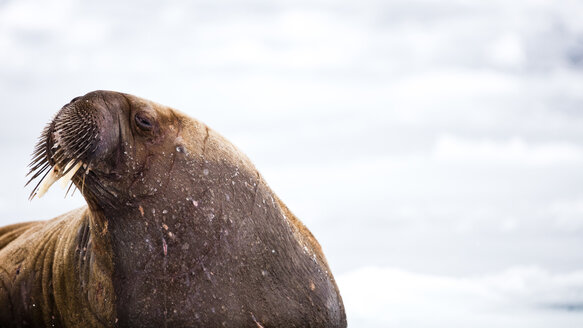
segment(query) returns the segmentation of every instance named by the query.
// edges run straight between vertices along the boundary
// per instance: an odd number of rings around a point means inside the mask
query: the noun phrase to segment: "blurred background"
[[[55,113],[72,98],[99,88],[126,92],[177,108],[204,122],[229,139],[251,158],[272,188],[320,240],[338,282],[352,327],[583,327],[583,27],[583,3],[579,1],[344,0],[280,1],[269,0],[141,1],[4,0],[0,2],[0,159],[0,224],[50,218],[85,204],[80,194],[64,199],[65,192],[54,186],[44,198],[27,201],[31,188],[24,188],[26,168],[38,136]]]

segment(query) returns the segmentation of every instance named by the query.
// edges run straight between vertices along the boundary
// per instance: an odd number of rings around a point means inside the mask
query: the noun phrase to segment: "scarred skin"
[[[80,113],[97,131],[90,151],[82,155],[82,162],[89,165],[74,175],[73,181],[85,198],[88,205],[51,220],[19,224],[0,228],[0,327],[6,327],[115,327],[346,327],[346,321],[341,297],[320,246],[313,236],[270,189],[250,161],[230,143],[205,125],[173,109],[130,95],[106,91],[95,91],[72,101],[61,110],[53,122],[58,122],[71,113]],[[62,136],[75,130],[55,128],[52,123],[46,135],[49,158],[55,146],[68,147]],[[53,166],[63,165],[57,160],[49,160]]]

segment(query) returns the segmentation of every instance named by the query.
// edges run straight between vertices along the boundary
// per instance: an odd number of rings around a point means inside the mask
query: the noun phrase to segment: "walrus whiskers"
[[[91,161],[87,163],[84,163],[82,167],[84,169],[83,176],[81,183],[81,193],[83,193],[84,192],[85,184],[86,179],[91,169],[92,162]]]
[[[69,185],[65,194],[65,199],[69,194],[69,193],[73,187],[73,191],[71,192],[71,196],[73,196],[75,192],[76,189],[78,189],[74,187],[75,185],[73,181],[70,181]]]
[[[61,180],[64,189],[71,182],[65,196],[67,196],[73,184],[72,179],[83,164],[83,160],[89,152],[95,150],[94,140],[97,133],[94,118],[85,112],[66,105],[61,110],[55,117],[52,122],[45,127],[39,141],[34,150],[31,163],[29,164],[30,170],[27,175],[31,177],[25,185],[43,175],[31,193],[29,199],[36,197],[42,197],[56,181]]]

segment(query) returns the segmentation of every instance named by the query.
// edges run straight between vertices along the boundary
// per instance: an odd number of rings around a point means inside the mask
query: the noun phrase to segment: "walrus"
[[[0,228],[0,327],[346,327],[346,317],[340,293],[319,244],[310,232],[272,191],[247,157],[228,141],[204,124],[174,109],[132,95],[110,91],[95,91],[74,99],[62,108],[44,130],[33,154],[29,180],[37,183],[30,196],[40,196],[57,180],[67,183],[82,194],[88,205],[47,221],[20,223]]]

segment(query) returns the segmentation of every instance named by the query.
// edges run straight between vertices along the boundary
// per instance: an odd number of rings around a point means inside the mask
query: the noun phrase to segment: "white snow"
[[[466,277],[460,277],[420,274],[393,268],[366,267],[338,276],[337,281],[343,293],[345,305],[348,310],[349,322],[355,327],[524,327],[575,327],[583,324],[583,317],[580,313],[583,309],[583,271],[577,271],[565,274],[552,273],[537,267],[515,267],[498,273]]]

